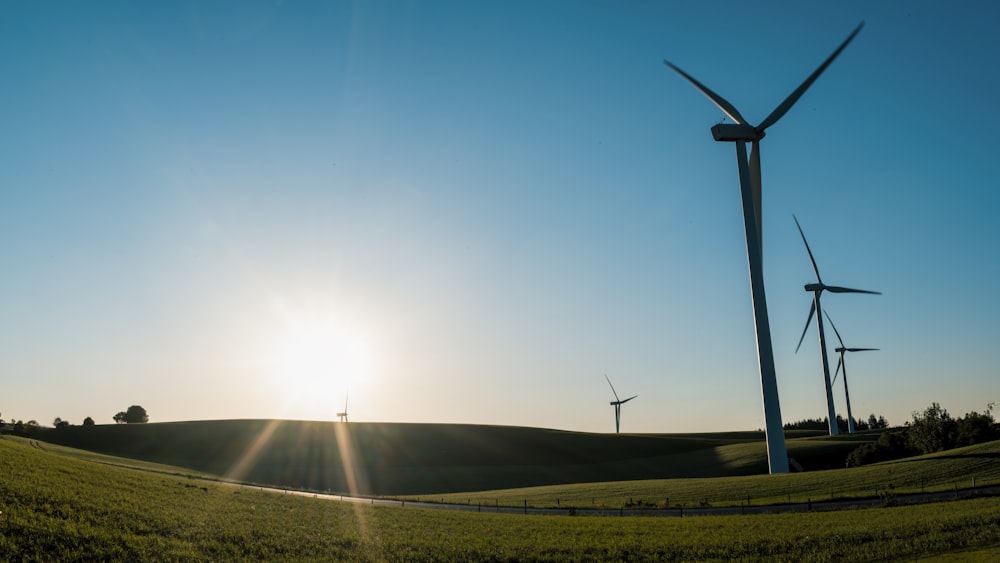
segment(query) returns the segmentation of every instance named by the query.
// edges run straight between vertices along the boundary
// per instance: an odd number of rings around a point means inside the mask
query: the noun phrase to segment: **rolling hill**
[[[342,423],[280,420],[221,420],[123,425],[78,426],[46,431],[38,438],[58,444],[130,458],[177,466],[238,480],[282,487],[370,495],[428,494],[605,481],[761,474],[767,471],[763,434],[759,432],[736,432],[712,434],[594,434],[534,428],[454,424]],[[834,439],[815,436],[789,440],[789,453],[808,469],[840,466],[847,454],[861,442],[874,440],[878,435],[859,435]]]

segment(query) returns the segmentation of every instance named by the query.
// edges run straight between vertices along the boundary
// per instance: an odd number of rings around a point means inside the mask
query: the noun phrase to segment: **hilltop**
[[[740,432],[693,434],[597,434],[534,428],[459,424],[344,423],[279,420],[221,420],[119,425],[77,426],[45,431],[38,438],[66,446],[181,467],[243,481],[292,488],[383,495],[443,493],[605,481],[748,475],[767,473],[763,432]],[[789,440],[790,455],[809,470],[843,466],[844,457],[859,444],[876,440],[877,433],[836,438],[813,436]],[[811,433],[788,433],[792,436],[807,436]]]

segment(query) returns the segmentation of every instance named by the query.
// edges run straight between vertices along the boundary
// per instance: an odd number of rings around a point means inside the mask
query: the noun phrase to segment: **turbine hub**
[[[724,141],[731,142],[738,141],[749,142],[758,140],[764,137],[764,132],[757,132],[753,126],[748,124],[739,124],[719,123],[711,128],[713,136],[716,141]]]
[[[826,287],[822,284],[818,283],[805,284],[804,287],[805,291],[810,292],[822,291]]]

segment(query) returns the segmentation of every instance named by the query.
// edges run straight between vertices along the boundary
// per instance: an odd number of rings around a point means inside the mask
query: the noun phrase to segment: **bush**
[[[990,408],[984,413],[971,412],[959,419],[953,419],[947,411],[935,402],[921,413],[914,412],[912,422],[907,423],[905,430],[884,432],[876,443],[863,445],[850,453],[846,461],[848,467],[857,466],[936,452],[1000,439],[1000,431],[994,421]]]
[[[846,463],[847,467],[854,467],[913,456],[919,453],[910,447],[906,436],[907,430],[895,430],[884,432],[875,443],[862,445],[848,455]]]

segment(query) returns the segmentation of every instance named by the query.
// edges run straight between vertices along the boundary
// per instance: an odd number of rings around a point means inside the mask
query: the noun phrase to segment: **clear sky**
[[[732,102],[753,123],[761,121],[864,19],[865,29],[762,142],[765,275],[783,419],[789,421],[826,416],[816,328],[794,354],[811,302],[802,285],[815,280],[791,215],[800,219],[827,283],[880,291],[882,296],[825,294],[823,302],[849,346],[882,348],[848,357],[854,414],[880,413],[897,425],[935,400],[958,416],[1000,398],[995,352],[1000,341],[1000,295],[990,285],[1000,278],[1000,186],[996,177],[1000,51],[1000,7],[993,2],[472,2],[460,1],[240,2],[5,2],[0,8],[0,410],[3,418],[111,422],[113,414],[139,403],[154,421],[233,418],[335,419],[348,393],[351,421],[482,423],[608,432],[615,426],[605,372],[624,399],[623,432],[688,432],[763,428],[763,419],[734,145],[714,142],[708,129],[724,115],[661,61],[667,57]],[[837,412],[846,413],[838,379]]]

